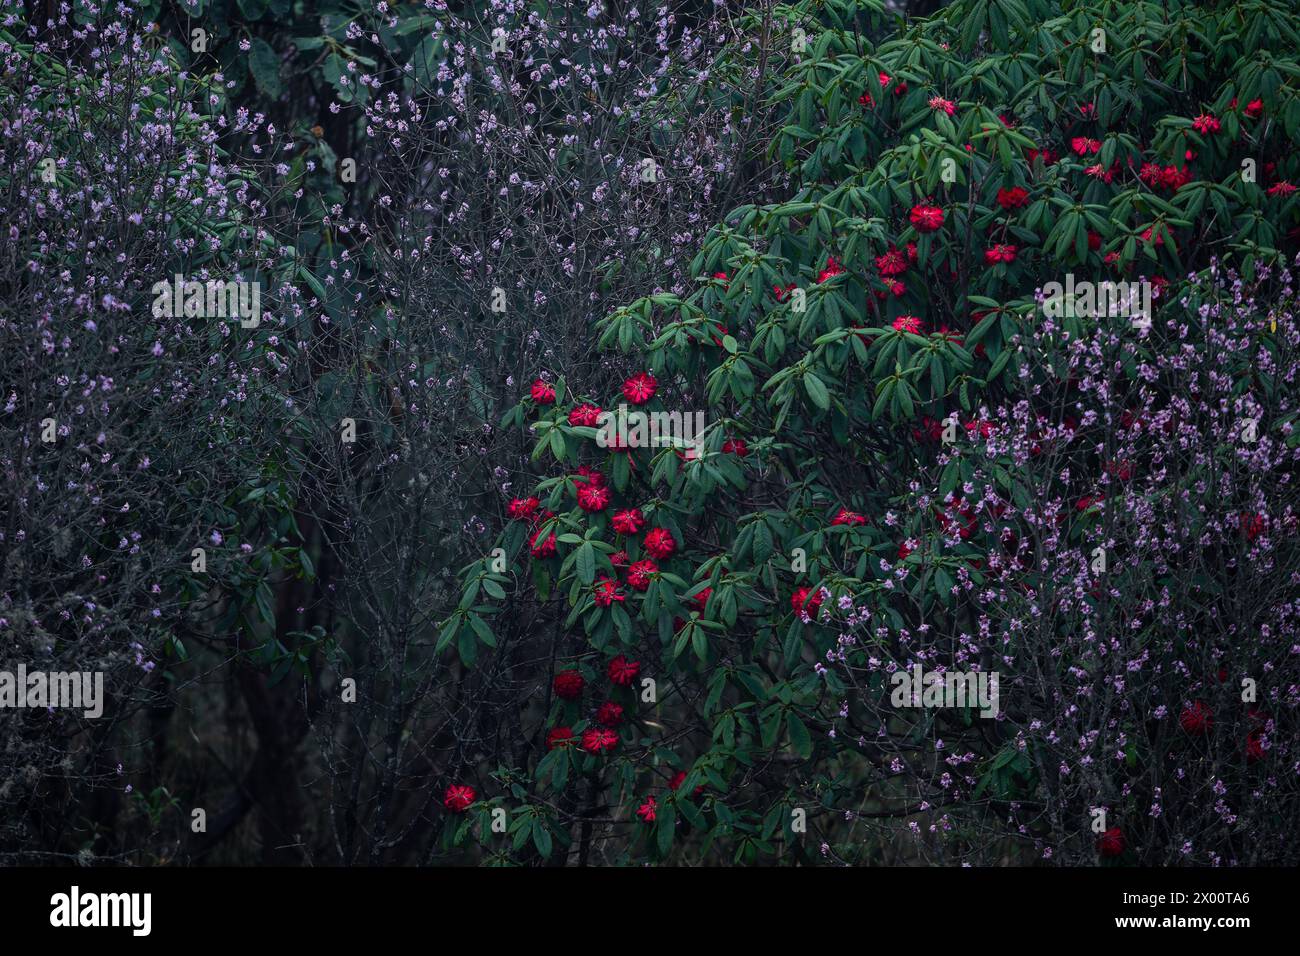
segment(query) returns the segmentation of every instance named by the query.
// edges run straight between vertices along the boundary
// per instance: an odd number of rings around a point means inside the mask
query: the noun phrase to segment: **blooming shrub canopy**
[[[1108,3],[962,0],[876,44],[867,35],[882,6],[834,1],[784,7],[778,30],[807,32],[769,96],[786,114],[771,148],[792,179],[786,202],[740,205],[710,232],[691,265],[695,292],[650,294],[612,312],[599,330],[623,377],[557,378],[553,397],[525,396],[504,424],[531,430],[538,509],[504,527],[501,554],[466,569],[462,604],[442,625],[438,646],[480,668],[501,660],[501,608],[530,609],[561,632],[550,668],[572,675],[540,709],[518,702],[534,742],[581,733],[580,747],[536,747],[484,802],[528,800],[539,849],[591,837],[579,804],[607,798],[617,859],[1033,861],[1219,864],[1295,860],[1282,837],[1297,822],[1295,724],[1300,573],[1295,483],[1300,335],[1291,265],[1300,246],[1294,188],[1300,162],[1289,146],[1300,123],[1296,14],[1257,3]],[[623,402],[646,411],[708,410],[700,451],[602,444],[577,410]],[[896,707],[891,675],[914,670],[997,674],[999,711]],[[1153,309],[1148,323],[1063,301],[1075,283],[1147,282]],[[622,707],[620,723],[599,728],[606,700]],[[631,683],[611,679],[631,660],[638,668]],[[469,820],[447,838],[470,839]]]

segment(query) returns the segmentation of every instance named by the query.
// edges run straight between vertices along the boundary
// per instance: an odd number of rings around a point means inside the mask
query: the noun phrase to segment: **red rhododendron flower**
[[[624,568],[628,566],[629,560],[627,553],[621,550],[610,555],[610,560],[612,565],[617,568]]]
[[[542,541],[542,531],[538,530],[530,540],[530,551],[534,557],[541,558],[556,554],[557,538],[555,532],[550,532]]]
[[[1264,106],[1262,99],[1258,98],[1248,103],[1245,109],[1246,115],[1251,118],[1256,118],[1263,114]]]
[[[796,613],[806,609],[810,617],[814,616],[822,604],[823,600],[820,589],[811,589],[807,587],[801,587],[794,592],[791,598],[791,605]]]
[[[631,535],[639,533],[644,524],[644,518],[638,509],[625,509],[615,513],[612,520],[612,526],[615,532],[620,534]]]
[[[986,263],[990,265],[995,265],[1002,262],[1010,263],[1016,260],[1016,246],[1009,244],[996,244],[984,253]]]
[[[653,796],[649,796],[643,804],[639,806],[636,812],[638,817],[644,822],[650,823],[656,821],[656,803]]]
[[[1085,174],[1095,178],[1100,179],[1109,184],[1113,181],[1115,176],[1118,171],[1118,163],[1115,163],[1108,169],[1099,164],[1095,164],[1084,169]]]
[[[828,257],[827,265],[818,273],[817,282],[821,283],[835,276],[842,274],[844,270],[841,265],[834,256]]]
[[[1145,229],[1141,233],[1141,241],[1146,242],[1151,242],[1152,233],[1156,232],[1156,226],[1151,226],[1151,228]],[[1165,237],[1164,233],[1156,233],[1156,246],[1165,246]]]
[[[1106,857],[1118,857],[1125,851],[1126,841],[1122,830],[1118,827],[1111,827],[1102,833],[1097,840],[1097,847],[1100,854]]]
[[[887,87],[891,81],[891,77],[887,74],[883,72],[879,72],[878,77],[879,82],[882,87]]]
[[[632,404],[640,405],[649,401],[655,394],[657,390],[657,380],[648,372],[643,372],[631,377],[624,382],[622,389],[623,394]]]
[[[749,452],[746,443],[743,439],[728,439],[724,441],[721,449],[723,453],[734,454],[743,457],[747,456]]]
[[[867,520],[863,515],[841,508],[837,515],[830,522],[832,526],[857,526],[866,524]]]
[[[1193,128],[1199,133],[1203,135],[1207,135],[1218,132],[1221,127],[1220,121],[1212,115],[1208,114],[1200,114],[1193,121]]]
[[[444,798],[444,806],[450,811],[459,813],[467,811],[476,799],[476,792],[472,787],[465,785],[452,785],[447,788]]]
[[[654,562],[646,559],[632,563],[628,569],[626,577],[628,585],[639,592],[643,592],[648,589],[652,575],[658,571],[658,567]]]
[[[585,484],[577,489],[577,499],[580,509],[589,512],[597,512],[603,510],[609,505],[612,495],[611,491],[607,487]]]
[[[1085,137],[1076,137],[1071,140],[1070,144],[1072,151],[1081,156],[1098,153],[1101,148],[1101,141]]]
[[[630,686],[639,672],[640,666],[639,662],[630,661],[623,655],[618,655],[609,662],[607,672],[610,680],[615,684],[621,686]]]
[[[1246,745],[1246,758],[1249,763],[1254,763],[1263,758],[1265,751],[1263,744],[1261,735],[1257,732],[1253,732],[1248,735]]]
[[[1039,149],[1037,148],[1029,148],[1026,152],[1028,162],[1032,165],[1035,159],[1041,157],[1044,165],[1051,165],[1058,161],[1059,156],[1055,151],[1048,148]]]
[[[1269,196],[1278,196],[1276,195],[1288,196],[1296,192],[1297,187],[1287,181],[1281,181],[1270,187],[1266,191]]]
[[[679,770],[674,774],[669,783],[670,789],[674,791],[678,790],[685,780],[687,776],[686,771]],[[703,793],[705,787],[702,785],[694,788],[693,795],[698,796]]]
[[[959,537],[964,540],[969,539],[972,535],[977,525],[977,519],[973,511],[965,507],[955,508],[952,513],[945,512],[936,506],[934,510],[940,525],[945,534],[952,534],[955,528]],[[958,514],[963,521],[959,528],[953,516]]]
[[[773,291],[777,301],[784,302],[791,292],[798,288],[797,284],[791,283],[783,288],[779,286],[773,286]]]
[[[1239,519],[1239,524],[1242,532],[1251,542],[1265,531],[1265,520],[1264,515],[1257,513],[1254,514],[1242,513]]]
[[[1184,185],[1191,181],[1192,177],[1185,166],[1180,168],[1170,165],[1160,170],[1160,185],[1172,191],[1176,191]]]
[[[668,530],[656,527],[647,533],[644,540],[645,549],[654,557],[661,560],[673,554],[676,549],[676,541]]]
[[[950,116],[954,115],[957,109],[955,103],[940,96],[936,95],[929,100],[928,104],[930,108],[937,111],[941,111]]]
[[[937,442],[941,440],[944,426],[942,422],[924,414],[920,420],[919,427],[913,429],[913,435],[919,441],[926,441]]]
[[[539,499],[531,496],[524,499],[516,498],[512,499],[507,508],[508,517],[512,520],[527,520],[532,518],[540,505]]]
[[[921,335],[923,325],[922,321],[919,317],[907,315],[897,317],[893,322],[892,327],[896,330]]]
[[[907,268],[907,262],[902,252],[891,246],[884,254],[875,258],[877,268],[883,277],[891,277],[899,275],[905,272]]]
[[[575,670],[566,670],[556,674],[553,681],[553,688],[556,695],[565,700],[574,700],[580,697],[585,685],[585,681],[581,673]]]
[[[598,607],[609,607],[615,602],[621,602],[625,600],[625,596],[618,591],[618,582],[613,579],[606,577],[597,581],[593,587],[593,599]]]
[[[712,593],[712,587],[706,587],[693,596],[687,599],[687,603],[691,605],[693,609],[702,614],[706,609],[708,601]]]
[[[622,705],[612,701],[605,701],[598,709],[596,713],[596,721],[603,726],[612,727],[622,722],[624,715],[624,709]]]
[[[905,284],[899,281],[894,281],[888,285],[890,293],[897,297],[903,296],[906,292],[906,288]]]
[[[600,728],[592,728],[585,731],[582,736],[582,748],[588,752],[597,755],[612,750],[617,744],[619,739],[617,733],[611,730]]]
[[[1009,189],[1002,188],[998,189],[996,200],[1004,210],[1009,210],[1022,207],[1028,203],[1028,192],[1022,187],[1017,186]]]
[[[1087,234],[1087,243],[1090,251],[1097,251],[1100,249],[1102,240],[1100,234],[1090,231]]]
[[[568,416],[569,425],[576,426],[596,427],[602,411],[599,407],[588,403],[584,403],[571,410]]]
[[[1128,460],[1111,460],[1106,463],[1105,470],[1108,474],[1122,481],[1127,481],[1131,479],[1134,473],[1134,467],[1132,462]]]
[[[873,107],[875,103],[874,99],[869,92],[863,92],[858,99],[859,104],[865,107]]]
[[[556,398],[556,392],[554,386],[539,378],[533,381],[530,391],[532,399],[539,404],[546,405],[553,404]]]
[[[910,214],[910,221],[918,232],[927,233],[937,231],[944,223],[944,211],[937,207],[920,204],[913,207]]]
[[[1213,725],[1213,717],[1211,709],[1201,701],[1198,700],[1188,707],[1184,708],[1180,715],[1180,724],[1183,730],[1190,735],[1197,736],[1202,736],[1209,732]]]
[[[574,734],[571,728],[566,726],[552,728],[548,733],[546,742],[548,751],[570,746],[574,740]]]
[[[574,481],[584,481],[589,484],[595,486],[603,486],[605,483],[605,476],[601,471],[584,465],[578,468],[578,474]]]
[[[898,559],[901,561],[906,559],[913,551],[913,546],[906,541],[899,544],[897,553]]]

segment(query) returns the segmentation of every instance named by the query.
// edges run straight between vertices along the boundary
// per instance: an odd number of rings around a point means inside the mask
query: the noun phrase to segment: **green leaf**
[[[786,722],[791,744],[798,755],[804,758],[811,756],[812,750],[811,736],[805,724],[792,711],[787,714]]]
[[[657,810],[656,823],[656,842],[661,857],[666,857],[672,844],[675,833],[675,822],[676,814],[674,809],[670,806],[662,806]]]
[[[804,377],[803,381],[808,394],[813,403],[823,410],[828,410],[830,406],[830,398],[826,387],[814,373],[807,373]]]
[[[589,541],[582,545],[577,554],[576,563],[579,578],[583,584],[589,586],[594,583],[596,561],[594,548]]]
[[[542,818],[535,818],[532,827],[532,836],[534,844],[543,858],[550,859],[553,847],[552,838]]]
[[[253,38],[249,58],[249,66],[259,90],[270,99],[278,99],[283,91],[279,73],[280,62],[276,53],[266,41],[260,38]]]

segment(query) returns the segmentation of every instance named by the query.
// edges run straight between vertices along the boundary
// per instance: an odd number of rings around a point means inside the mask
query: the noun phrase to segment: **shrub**
[[[794,179],[786,202],[738,206],[710,233],[692,264],[696,290],[640,297],[604,319],[600,338],[630,379],[622,397],[603,380],[561,379],[551,404],[525,399],[506,421],[535,431],[534,460],[548,464],[499,538],[509,567],[486,559],[467,570],[462,606],[444,622],[439,642],[479,668],[526,668],[537,677],[512,701],[529,744],[480,801],[483,840],[490,806],[525,807],[515,845],[598,847],[605,858],[841,861],[1243,863],[1295,861],[1284,835],[1296,824],[1292,740],[1296,700],[1296,302],[1288,262],[1297,252],[1294,133],[1300,123],[1294,13],[1253,3],[1094,3],[963,0],[876,43],[879,4],[831,2],[784,7],[785,31],[804,30],[810,42],[770,93],[787,113],[772,146]],[[577,406],[640,401],[647,372],[656,386],[643,411],[708,410],[703,452],[603,446]],[[999,675],[1000,715],[985,720],[970,708],[901,710],[891,700],[892,672],[914,668]],[[1154,315],[1072,315],[1059,296],[1075,281],[1148,281]],[[521,614],[551,650],[519,659],[493,632],[504,600],[511,635]],[[584,746],[606,698],[624,707],[617,745]],[[583,676],[581,696],[534,698],[558,670]],[[640,666],[632,686],[610,682],[629,660]],[[453,821],[447,839],[468,840],[474,820]],[[562,728],[584,742],[548,748]]]

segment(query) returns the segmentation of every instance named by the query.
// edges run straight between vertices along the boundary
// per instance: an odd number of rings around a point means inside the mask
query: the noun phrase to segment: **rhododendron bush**
[[[1300,123],[1294,13],[1261,4],[960,2],[873,43],[873,3],[806,3],[783,9],[778,30],[810,37],[769,91],[785,115],[770,147],[792,176],[780,202],[739,204],[710,231],[690,266],[693,290],[656,292],[615,309],[598,326],[611,366],[595,374],[545,366],[503,423],[529,433],[532,482],[511,494],[498,551],[464,570],[464,598],[442,624],[437,646],[466,669],[530,674],[508,705],[522,747],[493,767],[466,753],[451,780],[475,780],[477,818],[449,816],[447,840],[492,852],[491,809],[512,807],[516,853],[568,851],[609,862],[1021,862],[1235,865],[1296,861],[1287,836],[1297,823],[1300,566],[1297,464],[1297,159],[1289,146]],[[649,412],[706,410],[708,428],[698,449],[599,440],[598,415],[622,404]],[[892,675],[916,670],[996,676],[997,706],[898,707]],[[1061,301],[1068,283],[1135,282],[1149,291],[1149,316]]]

